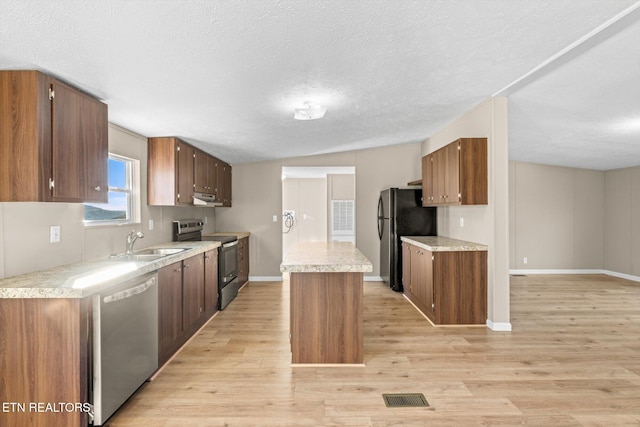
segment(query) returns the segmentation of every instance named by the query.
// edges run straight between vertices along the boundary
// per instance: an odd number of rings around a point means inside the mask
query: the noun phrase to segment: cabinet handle
[[[173,271],[176,272],[180,272],[183,270],[181,268],[177,268]]]
[[[186,264],[182,267],[185,269],[186,269],[190,267],[188,264]]]
[[[97,191],[101,191],[101,185],[100,187],[99,185],[95,187],[94,190]]]

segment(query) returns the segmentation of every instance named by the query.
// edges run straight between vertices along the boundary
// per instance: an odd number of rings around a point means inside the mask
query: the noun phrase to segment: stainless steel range
[[[239,289],[238,274],[238,261],[237,236],[225,235],[202,235],[202,231],[204,223],[201,219],[191,219],[187,220],[179,220],[173,221],[173,241],[218,241],[222,244],[218,252],[218,309],[222,310],[234,299],[237,294]]]

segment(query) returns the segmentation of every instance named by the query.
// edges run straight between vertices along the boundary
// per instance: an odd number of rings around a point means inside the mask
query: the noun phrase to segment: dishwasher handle
[[[157,278],[153,276],[143,283],[128,289],[116,292],[112,294],[107,296],[103,298],[103,303],[107,304],[108,303],[120,301],[128,298],[145,292],[151,287],[156,284]]]

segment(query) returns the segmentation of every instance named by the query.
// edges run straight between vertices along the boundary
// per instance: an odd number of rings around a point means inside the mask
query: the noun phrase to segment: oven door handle
[[[239,243],[238,242],[237,240],[227,243],[225,243],[221,246],[224,248],[227,248],[235,246]]]

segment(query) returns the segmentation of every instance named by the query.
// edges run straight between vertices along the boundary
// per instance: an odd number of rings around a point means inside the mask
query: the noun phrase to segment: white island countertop
[[[488,245],[471,242],[455,239],[443,236],[402,236],[401,241],[409,243],[430,251],[435,252],[469,251],[488,251]]]
[[[281,264],[280,271],[291,273],[320,272],[373,272],[373,267],[371,263],[356,247],[353,243],[347,242],[299,242],[293,246]]]

